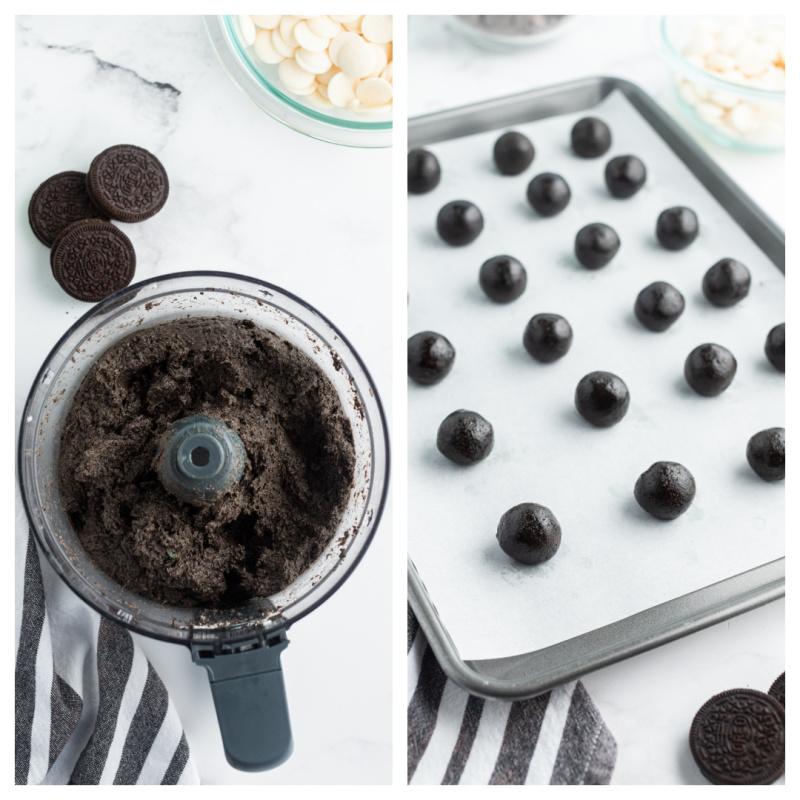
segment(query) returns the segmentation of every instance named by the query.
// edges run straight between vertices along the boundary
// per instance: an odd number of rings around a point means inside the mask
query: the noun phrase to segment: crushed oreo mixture
[[[288,341],[248,321],[223,318],[195,318],[160,324],[131,334],[101,355],[81,384],[65,421],[58,464],[61,501],[74,529],[95,565],[126,589],[157,602],[186,607],[229,608],[276,593],[292,583],[326,549],[348,502],[354,474],[355,452],[352,431],[335,388],[313,361]],[[241,482],[214,504],[199,508],[180,501],[163,489],[153,465],[160,436],[173,422],[196,413],[219,417],[240,436],[248,456]]]

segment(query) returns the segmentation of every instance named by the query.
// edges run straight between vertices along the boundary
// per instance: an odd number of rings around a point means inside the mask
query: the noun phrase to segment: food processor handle
[[[263,771],[277,767],[288,759],[294,749],[282,669],[280,663],[280,654],[288,644],[285,631],[270,636],[266,644],[245,651],[214,653],[211,647],[192,645],[193,661],[207,669],[227,762],[237,769],[250,772]]]

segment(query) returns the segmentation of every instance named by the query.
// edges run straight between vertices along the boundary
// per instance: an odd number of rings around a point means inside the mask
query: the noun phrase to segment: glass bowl
[[[380,399],[366,367],[340,331],[313,307],[282,289],[250,277],[220,272],[185,272],[159,277],[130,286],[95,306],[69,329],[45,360],[32,387],[23,413],[19,443],[19,470],[23,501],[36,541],[56,572],[78,596],[99,612],[141,634],[184,645],[241,641],[278,627],[288,627],[328,599],[356,567],[374,535],[385,504],[389,473],[388,431]],[[94,566],[64,514],[57,487],[57,469],[61,430],[76,390],[99,355],[134,330],[187,316],[220,316],[248,319],[290,341],[315,362],[335,386],[352,429],[357,453],[350,501],[329,544],[315,562],[289,586],[269,598],[258,598],[234,609],[217,611],[161,605],[124,589]]]
[[[652,24],[651,35],[660,56],[672,72],[678,103],[683,113],[696,127],[713,140],[725,146],[753,152],[770,152],[785,149],[785,92],[752,86],[726,79],[700,66],[698,58],[684,53],[698,30],[720,28],[730,21],[736,22],[735,18],[699,16],[664,16],[655,18]],[[783,17],[747,17],[747,22],[757,27],[783,24]]]
[[[246,46],[238,30],[238,17],[234,15],[204,15],[205,26],[215,52],[227,73],[240,90],[260,108],[279,122],[301,133],[322,141],[351,147],[372,148],[390,147],[392,143],[392,116],[373,119],[354,119],[355,113],[335,108],[325,112],[307,105],[302,98],[293,96],[282,88],[277,77],[277,68],[257,61],[252,46]]]
[[[551,41],[567,32],[576,24],[578,17],[570,15],[450,15],[451,26],[475,44],[485,49],[497,52],[513,52]]]

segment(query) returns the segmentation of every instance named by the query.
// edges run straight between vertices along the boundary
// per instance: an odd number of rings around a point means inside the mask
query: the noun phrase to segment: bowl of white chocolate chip
[[[781,150],[785,143],[785,26],[783,16],[663,16],[655,22],[654,37],[661,55],[673,72],[679,105],[688,118],[709,137],[724,145],[757,152]]]
[[[297,16],[291,15],[219,15],[204,17],[206,28],[218,57],[235,84],[266,113],[287,126],[316,139],[352,147],[388,147],[392,141],[393,81],[392,15]]]

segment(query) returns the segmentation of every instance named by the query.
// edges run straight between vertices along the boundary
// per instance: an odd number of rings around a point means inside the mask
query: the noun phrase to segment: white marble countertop
[[[614,784],[705,784],[688,751],[688,730],[695,712],[710,696],[726,689],[746,686],[766,691],[774,679],[785,669],[784,635],[784,601],[779,601],[639,656],[589,675],[584,680],[618,742],[618,760],[613,780]],[[481,50],[450,29],[442,17],[409,18],[409,115],[414,116],[587,76],[609,75],[627,78],[643,88],[676,117],[680,118],[667,71],[650,46],[644,17],[609,16],[585,18],[565,37],[521,53],[501,54]],[[687,126],[687,130],[756,202],[780,224],[784,225],[784,154],[755,155],[722,148]]]
[[[94,155],[112,144],[133,143],[155,152],[168,171],[172,191],[164,210],[146,223],[122,226],[133,242],[138,260],[135,281],[180,270],[222,270],[255,275],[300,295],[337,324],[366,362],[391,414],[391,328],[387,323],[391,300],[391,152],[341,148],[311,140],[271,120],[234,87],[213,53],[200,17],[18,17],[16,35],[16,420],[37,370],[54,343],[90,306],[70,299],[51,278],[47,250],[34,238],[27,221],[28,200],[39,183],[57,171],[87,170]],[[381,528],[360,566],[336,595],[290,631],[291,645],[282,657],[295,739],[294,756],[272,773],[236,773],[225,761],[205,671],[193,665],[187,649],[137,637],[173,696],[204,783],[385,783],[391,780],[391,508],[387,508]]]

